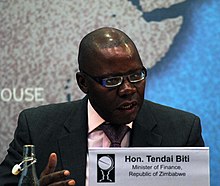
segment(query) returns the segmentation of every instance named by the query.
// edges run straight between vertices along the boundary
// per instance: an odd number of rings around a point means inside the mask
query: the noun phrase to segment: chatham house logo
[[[115,181],[115,154],[97,154],[97,183],[114,183]]]

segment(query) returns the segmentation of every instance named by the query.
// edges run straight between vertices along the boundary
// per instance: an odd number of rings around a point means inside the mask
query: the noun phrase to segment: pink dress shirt
[[[97,130],[93,130],[95,129],[105,121],[104,119],[99,116],[99,115],[94,109],[90,103],[89,99],[88,101],[88,146],[89,148],[96,147],[109,147],[110,145],[110,141],[103,131]],[[129,146],[130,132],[128,132],[123,139],[121,145],[123,147],[127,147]],[[87,154],[87,158],[86,177],[86,186],[89,186],[88,181],[89,172],[88,161],[88,156]],[[126,125],[130,127],[131,129],[132,127],[133,122],[130,123]]]

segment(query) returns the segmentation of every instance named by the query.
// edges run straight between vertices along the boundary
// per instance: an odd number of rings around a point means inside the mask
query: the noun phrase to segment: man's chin
[[[112,120],[111,123],[120,125],[127,124],[128,124],[134,121],[136,117],[136,115],[132,116],[131,114],[128,118],[128,116],[121,117],[117,117],[117,119]]]
[[[123,111],[119,110],[117,110],[106,118],[105,120],[113,124],[117,124],[121,125],[124,124],[128,124],[134,121],[138,113],[138,108],[136,107],[135,109]]]

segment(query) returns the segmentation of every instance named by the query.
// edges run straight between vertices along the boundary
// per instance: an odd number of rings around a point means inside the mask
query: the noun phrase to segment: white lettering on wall
[[[4,88],[1,90],[0,91],[0,101],[8,102],[11,101],[22,102],[20,101],[33,102],[39,102],[44,101],[44,95],[43,97],[44,90],[45,89],[41,87],[38,87],[34,88],[11,88],[13,89],[8,88]]]

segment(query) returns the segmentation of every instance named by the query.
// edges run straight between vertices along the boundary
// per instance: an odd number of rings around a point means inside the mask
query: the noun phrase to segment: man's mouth
[[[125,103],[123,104],[119,107],[117,108],[122,111],[125,110],[130,110],[134,108],[137,104],[136,102],[131,102],[133,103]]]

